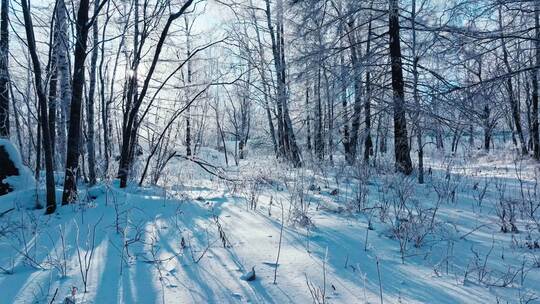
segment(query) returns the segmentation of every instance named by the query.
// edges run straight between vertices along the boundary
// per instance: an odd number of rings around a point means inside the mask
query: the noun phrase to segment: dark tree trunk
[[[307,138],[307,150],[310,151],[311,151],[312,147],[311,138],[311,118],[310,114],[311,112],[309,106],[309,84],[307,84],[306,87],[306,98],[305,102],[306,106],[306,118]]]
[[[95,148],[94,109],[96,85],[96,74],[98,54],[99,50],[98,43],[98,23],[96,18],[93,23],[92,27],[93,37],[93,47],[90,66],[90,77],[89,92],[87,104],[87,142],[88,164],[88,170],[89,184],[93,186],[96,182],[95,155]],[[99,1],[94,1],[94,14],[98,14],[99,6]]]
[[[189,105],[186,109],[186,132],[185,136],[186,146],[186,156],[192,156],[191,141],[192,143],[191,134],[191,108]],[[191,54],[191,50],[190,27],[189,22],[187,17],[185,17],[186,35],[187,58],[190,58]],[[187,79],[188,87],[191,88],[192,78],[192,66],[191,61],[188,61],[187,66]],[[190,99],[189,93],[186,99],[186,102],[189,102],[189,97]]]
[[[189,106],[186,110],[186,154],[187,156],[191,156],[192,155],[191,146],[191,111]]]
[[[350,21],[348,25],[349,29],[349,37],[351,57],[351,61],[353,69],[354,87],[354,101],[350,136],[349,147],[349,154],[345,156],[348,163],[352,164],[356,161],[356,157],[360,125],[362,104],[361,95],[361,78],[360,65],[354,21]]]
[[[347,73],[345,63],[345,59],[342,53],[340,56],[341,72],[340,78],[341,88],[341,101],[343,114],[342,115],[343,119],[342,123],[343,127],[342,141],[345,155],[350,155],[349,141],[350,143],[349,122],[347,92]]]
[[[2,0],[1,4],[0,23],[0,137],[4,137],[8,138],[10,134],[9,123],[10,125],[9,114],[9,78],[8,67],[9,45],[8,21],[9,0]]]
[[[35,79],[35,86],[37,93],[40,111],[40,125],[42,129],[43,148],[45,156],[46,180],[46,214],[51,214],[55,212],[56,208],[53,160],[53,156],[51,147],[50,134],[48,122],[47,103],[47,99],[43,88],[41,76],[41,68],[36,49],[36,45],[31,16],[27,0],[22,0],[21,5],[23,12],[25,24],[25,30],[27,38],[27,45],[32,61]]]
[[[368,71],[366,73],[366,96],[364,105],[365,127],[364,155],[364,161],[368,162],[371,155],[373,155],[373,144],[371,136],[371,78],[371,74],[368,67]],[[370,19],[368,27],[368,35],[366,51],[367,56],[370,56],[371,46],[371,39],[372,19],[370,15]]]
[[[382,154],[386,154],[387,150],[387,140],[389,129],[388,124],[389,126],[389,117],[388,117],[383,113],[378,117],[380,117],[379,121],[380,137],[380,151]],[[383,120],[384,117],[384,122],[381,120]],[[384,123],[384,125],[380,124]]]
[[[325,89],[326,87],[325,93],[327,109],[327,135],[326,133],[327,139],[327,151],[330,162],[333,162],[333,152],[334,144],[333,139],[334,117],[334,100],[330,90],[334,91],[331,87],[329,79],[328,74],[325,69],[324,75],[325,81]]]
[[[35,143],[34,134],[32,128],[30,127],[32,119],[32,112],[30,106],[30,97],[33,90],[31,89],[32,81],[28,81],[25,86],[24,103],[26,106],[26,116],[25,123],[27,127],[27,131],[28,133],[29,139],[27,143],[26,154],[26,162],[30,167],[32,155],[32,148],[36,146]],[[27,74],[26,76],[28,80],[32,79],[32,75],[33,69],[27,69]],[[30,62],[31,58],[29,57],[26,59]],[[38,125],[40,122],[38,117],[38,119]]]
[[[321,85],[321,72],[319,67],[317,73],[317,81],[315,90],[317,103],[316,106],[317,111],[316,112],[316,126],[314,143],[314,147],[315,153],[318,159],[321,160],[324,158],[324,153],[323,130],[323,112],[322,108]]]
[[[394,138],[395,160],[395,165],[397,170],[407,175],[412,174],[412,164],[410,156],[410,150],[408,142],[407,125],[405,111],[404,87],[400,41],[400,33],[398,0],[389,0],[389,43],[391,62],[393,98],[394,118]]]
[[[37,181],[39,181],[40,177],[42,153],[41,145],[42,141],[41,123],[37,123],[39,124],[36,127],[36,135],[37,139],[36,144],[36,148],[35,169],[35,174],[34,176]],[[41,107],[39,103],[38,103],[37,107],[37,111],[38,121],[41,121],[41,115],[40,111]],[[38,209],[42,208],[41,207],[38,201],[37,208]]]
[[[51,54],[51,62],[50,66],[51,70],[51,76],[49,81],[48,104],[48,111],[49,115],[48,119],[51,144],[51,148],[53,156],[53,168],[56,168],[56,162],[54,157],[55,153],[56,131],[56,115],[57,107],[56,109],[57,97],[57,83],[58,71],[55,50],[55,45]]]
[[[532,113],[533,118],[532,127],[532,139],[533,143],[534,157],[536,160],[540,160],[540,138],[539,125],[538,114],[539,94],[538,75],[540,72],[540,1],[535,1],[535,30],[536,40],[535,44],[536,48],[535,55],[535,59],[536,69],[532,73]]]
[[[88,21],[89,5],[89,0],[81,0],[78,8],[76,27],[76,39],[72,91],[68,136],[64,186],[62,200],[62,204],[67,204],[75,202],[77,198],[77,175],[79,167],[79,162],[81,139],[81,117],[83,90],[85,79],[85,62],[87,46],[87,41],[89,29]]]
[[[460,129],[456,129],[454,132],[452,140],[451,152],[454,154],[457,152],[457,149],[459,145],[459,142],[461,138],[463,131]]]
[[[411,16],[412,38],[413,71],[413,96],[416,108],[414,112],[414,119],[416,127],[416,133],[418,149],[418,183],[423,185],[424,181],[424,165],[423,154],[424,156],[423,137],[422,115],[420,99],[418,89],[419,76],[418,67],[420,58],[419,58],[417,50],[416,33],[416,0],[412,0],[412,12]]]
[[[14,112],[13,116],[15,124],[15,127],[18,145],[22,160],[23,158],[24,160],[23,153],[24,149],[23,144],[21,131],[21,127],[19,119],[19,111],[16,107],[14,98],[11,98],[11,105],[13,108],[13,112]],[[13,92],[13,88],[10,84],[9,88],[11,97],[12,96],[14,96]]]
[[[492,129],[489,122],[490,110],[489,106],[487,103],[484,107],[483,120],[484,118],[484,149],[486,152],[490,150],[491,134],[491,129]]]
[[[435,135],[436,145],[436,149],[441,151],[444,150],[444,143],[442,131],[440,127],[437,127],[436,130]]]
[[[277,30],[272,23],[272,15],[270,7],[270,0],[266,0],[266,12],[267,22],[270,34],[272,47],[272,52],[276,74],[277,90],[277,95],[276,102],[278,110],[278,135],[280,143],[280,149],[284,154],[288,160],[292,162],[295,167],[302,167],[301,153],[297,145],[288,108],[288,98],[287,91],[284,46],[283,11],[282,0],[277,0],[278,12]]]
[[[104,160],[102,172],[104,177],[107,177],[110,159],[110,139],[111,141],[110,131],[111,129],[109,125],[109,106],[110,102],[108,102],[105,96],[105,73],[104,69],[105,53],[105,49],[102,45],[100,59],[99,70],[101,109],[101,117],[103,133],[103,150]],[[106,35],[107,26],[111,17],[110,17],[109,13],[110,7],[110,1],[107,4],[107,15],[102,31],[102,40],[105,41]],[[111,89],[111,96],[113,95]]]

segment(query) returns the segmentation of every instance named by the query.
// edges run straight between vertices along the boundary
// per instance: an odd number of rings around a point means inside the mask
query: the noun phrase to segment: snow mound
[[[0,147],[4,149],[14,166],[18,171],[18,175],[9,176],[3,179],[2,182],[9,184],[13,190],[19,191],[28,189],[35,186],[35,180],[32,173],[29,168],[24,165],[21,158],[20,154],[16,147],[7,139],[0,139]],[[4,164],[1,165],[4,166]]]

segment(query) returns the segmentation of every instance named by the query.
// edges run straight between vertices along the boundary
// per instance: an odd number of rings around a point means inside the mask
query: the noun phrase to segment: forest
[[[0,304],[7,303],[478,303],[540,303],[540,131],[539,127],[540,27],[540,0],[0,0]]]

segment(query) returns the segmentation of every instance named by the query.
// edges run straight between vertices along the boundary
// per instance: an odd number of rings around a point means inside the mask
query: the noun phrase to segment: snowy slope
[[[509,200],[520,197],[520,183],[511,172],[496,180],[488,180],[485,175],[461,174],[457,165],[447,172],[448,164],[432,162],[433,171],[425,185],[417,185],[414,180],[391,174],[377,174],[339,166],[319,166],[314,169],[290,170],[270,159],[241,161],[240,166],[226,170],[235,182],[227,182],[198,170],[196,165],[184,160],[175,160],[160,187],[119,189],[113,184],[102,183],[95,188],[81,190],[81,204],[60,208],[54,216],[44,216],[42,211],[19,210],[0,217],[0,279],[1,303],[61,303],[76,286],[76,303],[313,303],[325,299],[325,303],[380,303],[381,290],[384,303],[505,303],[536,302],[540,293],[540,249],[529,249],[526,243],[539,238],[538,226],[525,220],[517,220],[518,233],[501,233],[496,207],[502,186]],[[402,256],[395,228],[395,203],[402,196],[407,198],[407,208],[425,212],[427,220],[415,226],[416,232],[423,230],[437,207],[432,232],[425,235],[418,247],[412,238]],[[248,282],[241,277],[255,266],[256,280]],[[482,204],[477,204],[478,189],[488,182]],[[17,200],[32,200],[31,192],[18,192]],[[283,222],[282,238],[275,285],[274,276]],[[0,197],[0,204],[14,197]],[[385,214],[381,208],[386,203],[389,207]],[[217,155],[212,161],[221,163]],[[256,208],[249,204],[256,201]],[[186,172],[174,175],[170,172]]]

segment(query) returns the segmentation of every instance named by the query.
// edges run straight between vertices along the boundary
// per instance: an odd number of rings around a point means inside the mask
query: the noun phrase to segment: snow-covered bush
[[[8,139],[0,138],[0,195],[5,194],[11,191],[19,191],[29,189],[36,186],[36,182],[31,171],[23,163],[19,152],[17,149]],[[24,207],[31,207],[32,202],[29,200],[24,202]]]
[[[368,204],[368,196],[370,191],[369,188],[369,183],[370,171],[368,166],[359,165],[355,168],[354,173],[354,177],[356,181],[356,186],[353,191],[354,191],[354,199],[350,203],[349,209],[357,212],[361,212]]]
[[[309,209],[311,202],[307,193],[306,181],[305,177],[303,173],[295,174],[292,181],[286,184],[289,195],[289,214],[288,221],[294,225],[298,225],[302,227],[312,226],[313,224],[312,220],[309,214]]]

